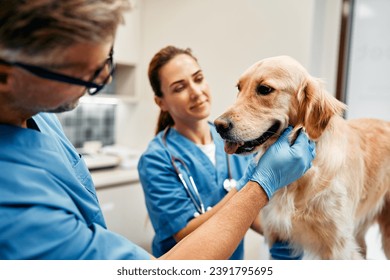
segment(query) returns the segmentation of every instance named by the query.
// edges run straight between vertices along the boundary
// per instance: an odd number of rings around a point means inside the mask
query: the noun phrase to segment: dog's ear
[[[319,138],[327,126],[331,118],[336,115],[341,115],[347,106],[328,93],[327,93],[321,81],[312,77],[308,77],[303,83],[297,95],[298,105],[298,124],[299,124],[306,128],[307,133],[311,139],[315,139]]]

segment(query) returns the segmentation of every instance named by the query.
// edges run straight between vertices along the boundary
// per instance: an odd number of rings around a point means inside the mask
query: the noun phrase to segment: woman
[[[187,235],[216,213],[237,191],[234,187],[235,181],[229,179],[237,180],[241,178],[248,164],[248,159],[253,157],[235,156],[228,156],[224,151],[224,144],[213,124],[208,121],[210,115],[211,97],[208,84],[196,59],[189,49],[181,49],[171,45],[160,50],[151,60],[148,73],[150,82],[155,95],[155,101],[161,110],[156,131],[156,136],[151,142],[140,160],[138,168],[140,178],[144,191],[147,208],[156,234],[153,241],[152,251],[155,256],[161,256]],[[242,241],[230,259],[243,259],[244,254]],[[182,172],[182,179],[177,175]],[[189,174],[194,179],[192,184]]]

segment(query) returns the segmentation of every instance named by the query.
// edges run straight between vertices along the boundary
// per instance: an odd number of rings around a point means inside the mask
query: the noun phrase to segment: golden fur
[[[341,115],[346,106],[326,92],[322,84],[318,79],[311,77],[298,62],[286,55],[262,60],[250,67],[241,77],[238,83],[239,92],[236,102],[221,116],[215,122],[217,126],[225,126],[229,123],[229,131],[222,135],[229,144],[234,142],[240,145],[247,141],[257,138],[269,128],[277,120],[281,124],[276,134],[254,150],[259,152],[259,158],[289,124],[294,126],[293,135],[303,126],[310,138],[316,142],[316,156],[311,167],[303,177],[286,188],[277,191],[261,212],[261,221],[264,234],[270,245],[276,240],[288,240],[295,250],[305,252],[305,258],[322,259],[356,259],[365,258],[366,252],[365,235],[368,229],[373,223],[378,222],[381,231],[383,247],[386,257],[390,259],[390,122],[371,119],[363,119],[346,121]],[[271,93],[263,95],[255,91],[259,85],[266,85],[273,89]]]

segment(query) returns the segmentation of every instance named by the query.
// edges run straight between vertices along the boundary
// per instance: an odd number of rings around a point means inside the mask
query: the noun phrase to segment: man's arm
[[[228,259],[234,251],[240,242],[255,218],[256,218],[261,208],[265,206],[268,201],[268,197],[262,188],[255,182],[250,181],[240,192],[236,194],[213,216],[196,230],[187,236],[172,249],[159,259]]]
[[[256,167],[252,168],[249,166],[247,170],[248,174],[243,176],[249,180],[247,184],[236,194],[213,216],[198,228],[186,237],[167,253],[160,258],[163,259],[225,259],[229,258],[258,214],[261,208],[265,206],[268,201],[276,191],[298,179],[311,167],[312,161],[315,156],[315,144],[310,140],[304,132],[300,133],[293,144],[289,143],[288,136],[292,129],[290,126],[279,138],[263,155]]]

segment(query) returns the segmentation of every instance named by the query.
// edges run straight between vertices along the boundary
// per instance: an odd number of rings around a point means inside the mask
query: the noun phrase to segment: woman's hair
[[[184,49],[173,46],[168,46],[163,48],[155,54],[151,61],[149,65],[148,73],[149,81],[156,97],[163,97],[163,93],[161,90],[161,83],[159,73],[161,68],[165,65],[172,59],[178,55],[185,54],[191,57],[197,62],[197,59],[192,53],[191,49],[188,48]],[[160,111],[160,115],[159,116],[155,133],[156,134],[165,129],[166,127],[174,125],[174,121],[169,113],[169,112]]]
[[[47,57],[48,55],[57,54],[71,45],[75,43],[83,43],[88,42],[95,43],[106,42],[113,39],[118,25],[123,22],[123,11],[129,8],[128,0],[65,0],[61,1],[57,0],[0,0],[0,57],[10,60],[34,59],[34,57],[41,56]]]

